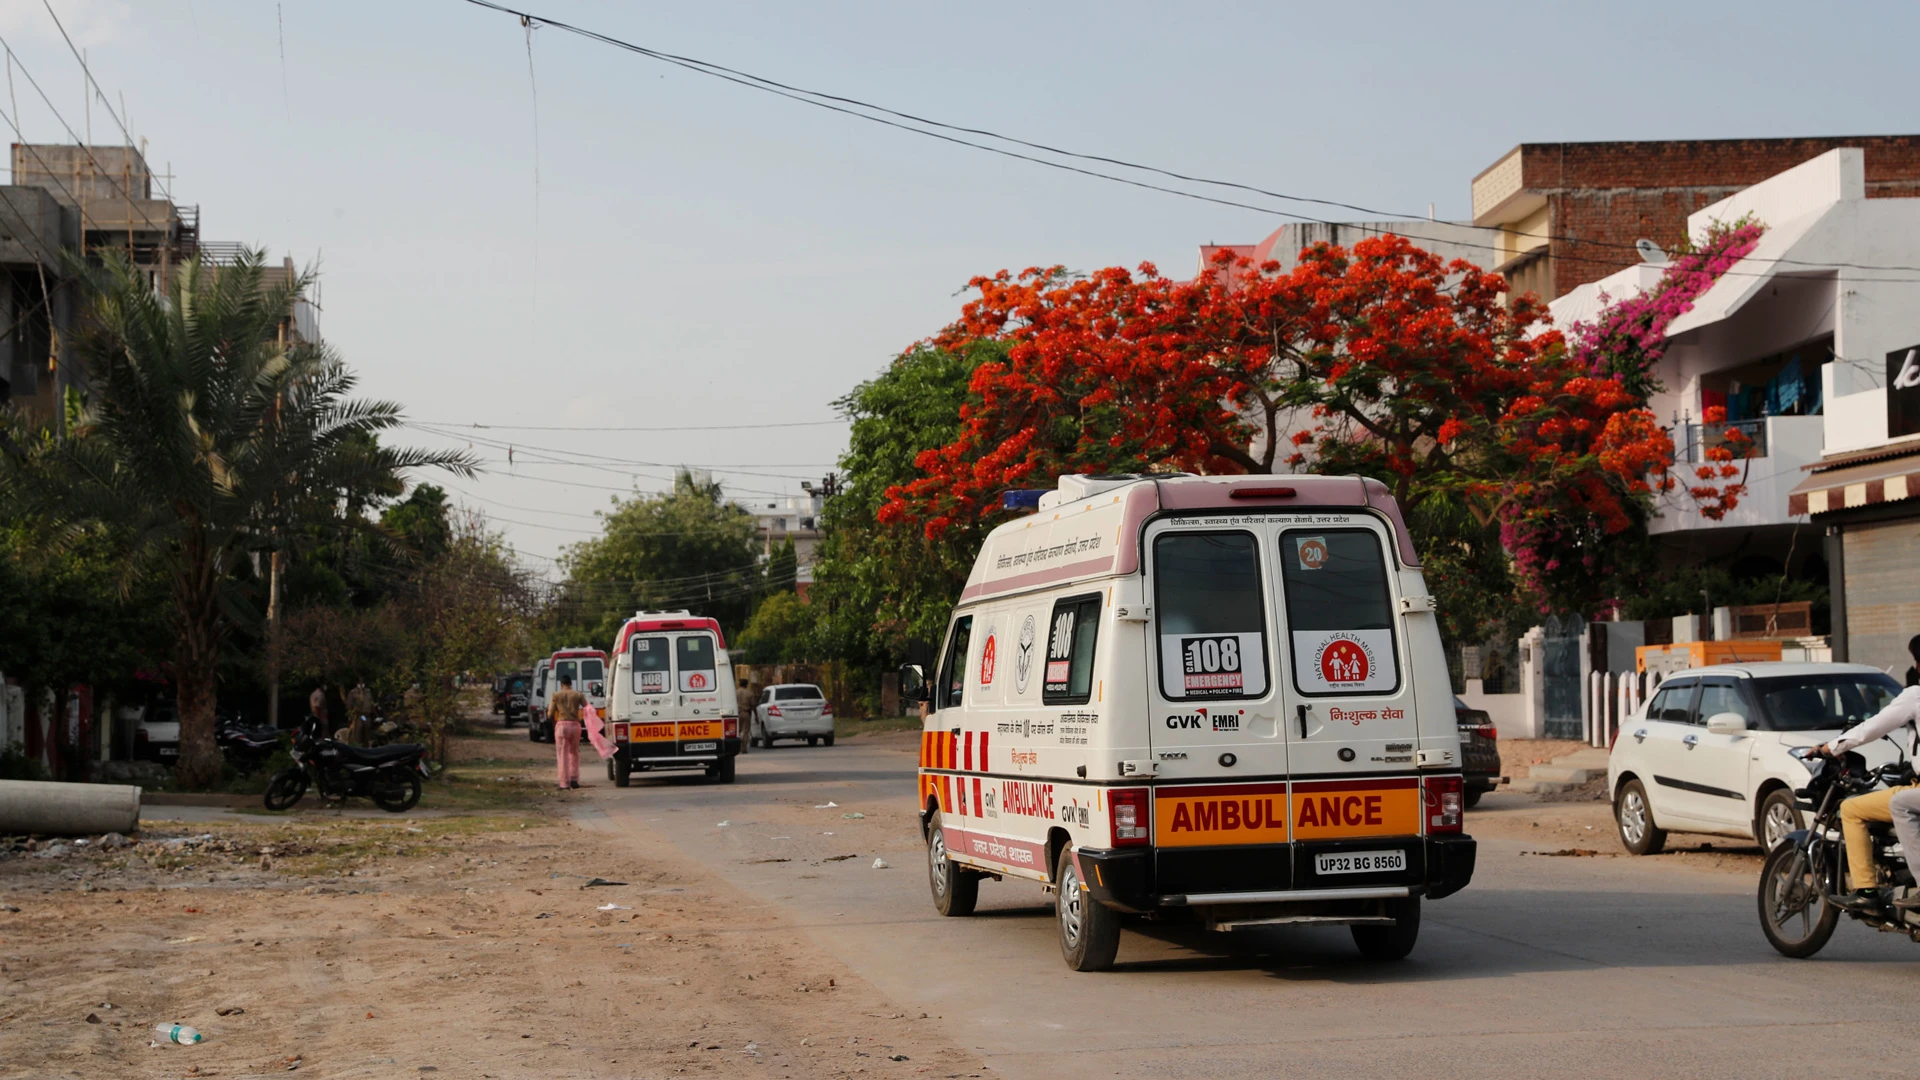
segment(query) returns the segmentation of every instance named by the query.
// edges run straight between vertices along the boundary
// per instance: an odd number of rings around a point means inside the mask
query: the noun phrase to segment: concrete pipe
[[[136,786],[0,780],[0,834],[95,835],[111,832],[130,834],[138,830],[142,789]]]

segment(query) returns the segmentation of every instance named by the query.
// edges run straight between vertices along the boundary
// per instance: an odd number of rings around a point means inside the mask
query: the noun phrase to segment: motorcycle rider
[[[1841,903],[1851,910],[1878,911],[1887,903],[1879,890],[1867,827],[1870,822],[1891,822],[1909,859],[1920,860],[1920,784],[1901,788],[1882,788],[1845,800],[1840,807],[1852,892]],[[1909,736],[1910,747],[1920,735],[1920,686],[1908,686],[1878,713],[1845,732],[1827,744],[1816,748],[1817,753],[1839,755],[1907,726],[1915,729]],[[1908,650],[1920,666],[1920,634],[1909,640]],[[1899,908],[1920,907],[1920,894],[1902,899]]]

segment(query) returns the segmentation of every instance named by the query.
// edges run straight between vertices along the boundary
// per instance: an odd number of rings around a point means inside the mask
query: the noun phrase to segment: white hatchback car
[[[1628,851],[1640,856],[1661,851],[1670,830],[1757,839],[1768,849],[1804,822],[1794,791],[1809,777],[1806,767],[1787,753],[1791,748],[1818,745],[1876,713],[1902,691],[1899,683],[1882,671],[1865,665],[1826,663],[1751,663],[1690,669],[1670,676],[1637,713],[1622,721],[1609,759],[1609,785],[1619,837]],[[1871,768],[1897,759],[1910,749],[1885,740],[1859,748]]]
[[[753,745],[771,748],[776,739],[805,739],[809,746],[823,743],[831,747],[834,742],[834,714],[820,687],[812,684],[781,684],[765,688],[751,722],[750,738]]]

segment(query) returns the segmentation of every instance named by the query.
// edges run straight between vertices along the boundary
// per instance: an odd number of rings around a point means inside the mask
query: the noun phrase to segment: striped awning
[[[1896,455],[1851,455],[1814,464],[1810,475],[1789,493],[1789,515],[1818,515],[1871,505],[1920,497],[1920,445],[1896,451]],[[1860,460],[1870,456],[1876,460]]]

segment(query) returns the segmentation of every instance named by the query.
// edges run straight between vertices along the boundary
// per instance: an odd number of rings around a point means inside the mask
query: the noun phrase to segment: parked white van
[[[1422,898],[1439,899],[1468,884],[1476,846],[1464,833],[1459,738],[1436,616],[1398,507],[1380,483],[1351,477],[1067,476],[1037,499],[1038,513],[1001,525],[988,536],[954,612],[927,699],[918,798],[935,906],[945,915],[971,914],[983,876],[1036,879],[1054,891],[1060,945],[1071,968],[1096,971],[1114,962],[1122,912],[1161,919],[1188,916],[1215,930],[1274,923],[1346,924],[1366,956],[1399,959],[1415,945]]]
[[[626,621],[617,635],[613,656],[610,716],[615,755],[608,763],[609,776],[618,786],[627,787],[634,771],[703,768],[711,781],[732,783],[742,742],[733,671],[719,625],[715,619],[692,616],[688,611],[642,612]]]

